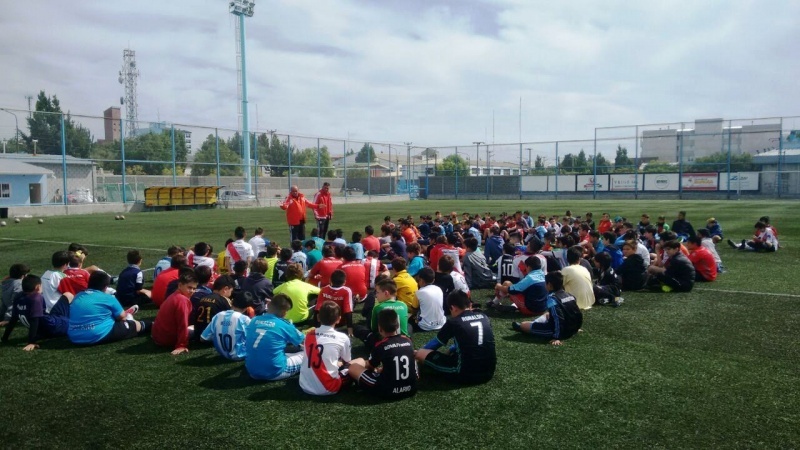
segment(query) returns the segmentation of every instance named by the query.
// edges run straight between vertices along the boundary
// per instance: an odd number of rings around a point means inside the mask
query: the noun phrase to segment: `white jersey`
[[[297,263],[301,264],[302,267],[304,272],[308,270],[307,265],[307,255],[301,251],[297,251],[299,252],[294,252],[290,260],[293,263]]]
[[[265,251],[266,247],[266,241],[262,236],[256,235],[251,238],[248,242],[252,248],[252,251],[255,257],[261,252]]]
[[[155,280],[162,271],[171,268],[171,257],[165,257],[158,261],[154,269],[153,280]]]
[[[47,270],[41,277],[42,295],[44,298],[46,305],[46,311],[48,314],[61,296],[61,294],[58,290],[59,282],[66,277],[63,272],[54,270]]]
[[[519,255],[514,256],[512,264],[513,266],[511,276],[516,278],[520,280],[524,278],[527,274],[527,270],[525,262],[530,256],[535,256],[540,259],[542,273],[547,274],[547,259],[544,255],[540,254],[530,255],[532,254],[524,253]]]
[[[228,310],[215,314],[210,323],[202,333],[201,339],[207,341],[212,341],[217,352],[226,359],[237,361],[245,360],[246,354],[246,329],[251,320],[248,316],[233,310]]]
[[[712,238],[702,238],[701,245],[707,249],[713,256],[717,265],[720,265],[722,262]]]
[[[454,270],[450,274],[453,280],[454,286],[454,291],[460,290],[469,295],[470,294],[470,290],[466,281],[464,275]]]
[[[308,333],[305,338],[304,347],[305,360],[301,367],[299,383],[304,392],[313,395],[331,395],[338,392],[342,383],[339,372],[338,361],[349,362],[351,359],[351,345],[349,337],[343,333],[337,331],[330,326],[322,326]]]
[[[641,256],[643,260],[643,264],[645,268],[649,267],[650,263],[650,253],[648,249],[641,242],[637,241],[637,248],[636,253],[640,255]]]
[[[213,272],[217,272],[216,267],[216,261],[214,258],[203,256],[195,255],[193,258],[193,264],[194,268],[201,266],[205,266],[210,268]]]
[[[226,248],[226,257],[231,259],[231,267],[238,260],[252,261],[254,257],[253,250],[252,246],[248,243],[241,240],[237,240],[230,244],[234,249],[238,255],[238,258],[231,254],[230,247]]]
[[[770,244],[776,251],[779,247],[779,243],[777,238],[774,233],[771,227],[767,227],[764,231],[760,232],[756,237],[766,244]]]
[[[441,329],[446,320],[444,315],[443,304],[443,291],[437,286],[432,284],[421,288],[415,294],[419,302],[420,308],[418,315],[418,323],[420,328],[426,331],[435,331]]]
[[[446,255],[452,257],[454,261],[454,265],[453,270],[459,273],[463,273],[460,256],[459,249],[455,248],[442,248],[441,253],[442,257]]]

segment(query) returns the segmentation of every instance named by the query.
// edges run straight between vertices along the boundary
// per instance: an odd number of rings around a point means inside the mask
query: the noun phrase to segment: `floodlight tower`
[[[239,115],[241,135],[241,141],[243,145],[242,154],[245,166],[245,190],[248,194],[252,193],[252,186],[250,160],[250,142],[248,116],[246,72],[245,31],[245,17],[252,17],[254,13],[254,8],[255,2],[252,0],[233,0],[229,2],[229,12],[239,18],[236,22],[237,64],[237,69],[239,77],[238,84],[238,91],[240,102],[239,111]]]
[[[118,77],[119,83],[124,85],[125,93],[122,103],[126,106],[126,114],[125,135],[129,137],[133,137],[137,128],[138,111],[137,88],[137,80],[139,76],[139,72],[136,65],[135,56],[135,51],[126,48],[123,53],[123,64]]]

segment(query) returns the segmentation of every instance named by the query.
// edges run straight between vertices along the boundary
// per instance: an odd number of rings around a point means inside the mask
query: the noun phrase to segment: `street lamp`
[[[479,152],[479,146],[485,142],[479,141],[472,141],[474,142],[472,143],[476,145],[476,175],[480,175]]]
[[[18,150],[19,130],[18,123],[18,119],[15,113],[3,108],[0,108],[0,110],[1,110],[14,116],[15,120],[15,150],[19,151]],[[5,149],[4,152],[5,154]]]
[[[237,29],[239,33],[236,38],[237,40],[238,52],[237,57],[239,65],[241,103],[243,152],[243,157],[245,165],[245,190],[247,194],[252,193],[252,187],[250,161],[250,140],[246,72],[245,17],[252,17],[254,13],[254,6],[255,2],[251,0],[233,0],[229,2],[229,12],[238,17],[238,25]]]
[[[32,141],[34,145],[34,149],[33,154],[35,157],[37,153],[37,145],[38,141],[37,139],[33,139]]]

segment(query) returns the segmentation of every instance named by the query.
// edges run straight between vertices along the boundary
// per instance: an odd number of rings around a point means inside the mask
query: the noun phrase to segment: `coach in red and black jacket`
[[[287,221],[290,229],[291,241],[298,240],[305,241],[305,221],[306,215],[305,208],[315,208],[315,204],[309,201],[305,198],[304,194],[300,193],[297,185],[290,187],[290,192],[284,201],[280,204],[280,208],[286,211]]]
[[[318,227],[319,236],[326,236],[328,230],[329,224],[333,217],[333,207],[332,200],[329,189],[331,183],[325,182],[314,197],[313,203],[315,206],[314,212]]]

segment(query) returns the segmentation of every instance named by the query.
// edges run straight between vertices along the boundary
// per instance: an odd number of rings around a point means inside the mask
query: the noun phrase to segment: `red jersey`
[[[335,287],[329,285],[321,288],[315,308],[317,312],[321,309],[322,304],[326,301],[333,301],[341,308],[341,316],[337,326],[345,325],[345,315],[353,312],[353,293],[347,286]]]
[[[314,213],[316,219],[332,219],[333,215],[333,206],[330,192],[320,189],[315,195],[313,201],[315,205]]]
[[[698,247],[688,255],[689,260],[690,260],[695,268],[695,271],[707,281],[715,281],[717,274],[717,268],[716,261],[710,251],[704,247]]]
[[[411,227],[406,227],[401,233],[407,245],[411,243],[416,242],[416,235]]]
[[[380,247],[381,247],[379,239],[373,235],[374,236],[367,236],[362,238],[361,243],[363,247],[365,252],[371,251],[380,252]]]
[[[330,284],[330,276],[335,270],[339,269],[342,264],[342,261],[333,257],[327,257],[319,261],[311,270],[309,274],[309,283],[315,286],[322,287]]]
[[[369,278],[368,277],[365,265],[359,261],[351,261],[343,263],[339,268],[345,272],[346,276],[345,286],[351,290],[353,296],[357,296],[363,300],[367,295]]]
[[[190,299],[178,291],[176,291],[166,299],[161,306],[153,323],[151,337],[156,344],[162,346],[174,346],[175,349],[180,348],[188,348],[189,335],[188,331],[189,321],[189,317],[192,310],[192,304]]]
[[[75,295],[87,289],[88,289],[88,281],[90,274],[86,270],[79,268],[69,268],[63,271],[65,277],[59,282],[58,291],[63,294],[68,293]]]
[[[375,287],[375,281],[378,275],[386,270],[386,266],[377,258],[373,258],[367,257],[363,263],[367,279],[368,289],[371,289]]]
[[[613,225],[611,221],[609,220],[601,220],[598,225],[597,231],[602,234],[606,232],[611,231]]]
[[[438,271],[438,262],[442,255],[441,250],[448,246],[445,244],[437,244],[432,247],[430,252],[429,263],[430,266],[435,272]]]
[[[151,292],[151,298],[154,304],[159,307],[165,302],[167,289],[170,282],[177,280],[179,276],[179,270],[171,267],[161,272],[155,280]]]

